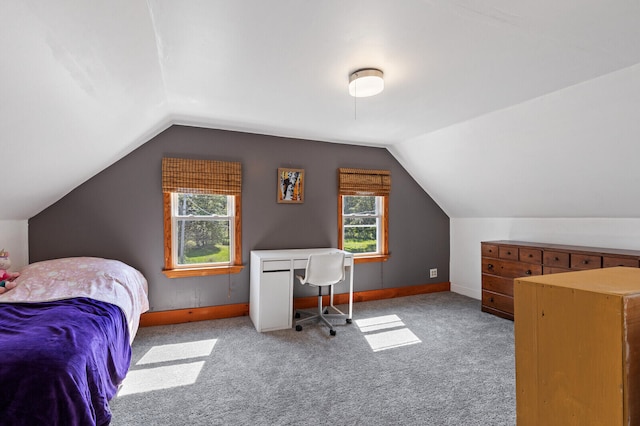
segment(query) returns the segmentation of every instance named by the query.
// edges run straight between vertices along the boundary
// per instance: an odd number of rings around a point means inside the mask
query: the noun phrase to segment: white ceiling
[[[616,98],[597,96],[602,88],[622,86],[624,122],[612,117],[607,126],[632,126],[621,138],[637,144],[640,133],[634,117],[639,96],[640,62],[640,0],[542,0],[522,2],[507,0],[405,0],[401,1],[201,0],[106,0],[83,2],[68,0],[7,0],[0,2],[0,141],[3,159],[4,202],[0,210],[0,219],[28,219],[174,122],[194,125],[335,142],[388,147],[450,216],[566,216],[575,209],[573,201],[586,202],[587,193],[557,210],[543,208],[545,191],[535,193],[538,198],[524,203],[514,195],[482,197],[481,164],[498,165],[527,157],[539,141],[533,133],[542,126],[551,128],[545,139],[576,137],[575,131],[563,132],[566,127],[583,129],[584,105],[574,100],[585,96],[593,102],[616,102]],[[365,66],[384,70],[386,89],[381,95],[356,101],[347,94],[348,74]],[[504,137],[518,138],[526,128],[525,144],[509,146],[506,154],[494,155]],[[548,102],[559,111],[568,104],[574,110],[569,124],[546,112]],[[499,176],[490,182],[513,194],[517,185]],[[579,215],[620,215],[586,206]],[[526,178],[532,179],[547,166],[538,163]],[[477,149],[467,150],[478,130]],[[633,203],[625,215],[640,215]],[[595,151],[586,155],[588,161],[598,161]],[[582,93],[573,89],[593,80]],[[617,75],[611,83],[600,76]],[[573,141],[562,152],[571,153]],[[561,167],[556,164],[559,176],[565,178]]]

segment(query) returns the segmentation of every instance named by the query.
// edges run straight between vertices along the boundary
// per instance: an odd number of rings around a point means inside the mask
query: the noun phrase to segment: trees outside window
[[[339,240],[341,248],[354,254],[356,257],[367,258],[371,261],[380,260],[385,260],[388,256],[387,231],[388,225],[388,196],[350,195],[339,195],[340,215]]]
[[[227,264],[231,261],[230,253],[233,253],[233,196],[201,194],[176,193],[172,195],[172,221],[174,232],[175,265]]]
[[[379,248],[378,239],[381,221],[380,208],[381,197],[371,196],[343,196],[343,249],[353,253],[379,253]]]

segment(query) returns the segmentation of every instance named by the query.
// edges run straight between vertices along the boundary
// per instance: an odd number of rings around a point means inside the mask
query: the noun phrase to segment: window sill
[[[386,254],[384,255],[367,255],[359,256],[355,255],[354,258],[354,262],[355,264],[364,263],[385,262],[390,258],[390,255]]]
[[[180,278],[202,276],[229,274],[236,274],[242,271],[244,267],[243,265],[233,265],[231,266],[210,267],[204,268],[191,268],[169,269],[163,269],[163,274],[169,278]]]

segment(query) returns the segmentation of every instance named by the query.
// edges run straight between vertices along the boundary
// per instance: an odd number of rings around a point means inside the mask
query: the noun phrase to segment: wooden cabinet
[[[513,302],[513,282],[515,278],[531,276],[545,275],[571,271],[606,268],[616,266],[624,266],[640,268],[640,251],[538,243],[515,241],[502,240],[481,242],[482,286],[482,299],[481,310],[508,319],[514,319]]]
[[[640,268],[615,267],[603,269],[582,270],[571,274],[558,274],[516,279],[514,290],[515,313],[516,409],[518,426],[557,425],[640,425]]]

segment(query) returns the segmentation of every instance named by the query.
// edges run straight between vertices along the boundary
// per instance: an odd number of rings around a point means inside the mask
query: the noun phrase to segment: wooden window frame
[[[170,278],[177,278],[240,273],[244,267],[242,263],[242,240],[241,219],[242,215],[241,192],[242,180],[240,163],[208,160],[173,158],[162,158],[162,175],[164,230],[164,265],[163,274]],[[172,219],[172,193],[193,193],[232,196],[234,200],[233,247],[232,257],[228,264],[185,267],[174,264],[173,256]]]
[[[391,187],[391,173],[387,170],[377,170],[350,168],[338,168],[338,248],[343,249],[344,230],[343,227],[344,222],[343,213],[343,196],[377,196],[382,197],[382,221],[379,240],[380,253],[372,254],[360,254],[354,253],[354,263],[386,262],[390,256],[388,244],[389,238],[389,198]]]
[[[176,267],[173,262],[173,249],[171,205],[171,193],[163,193],[164,213],[164,255],[165,263],[163,271],[164,275],[170,278],[177,278],[226,274],[233,274],[241,272],[244,267],[242,264],[242,250],[241,243],[242,239],[241,224],[241,196],[234,196],[234,246],[233,257],[230,261],[229,265],[212,266]]]

